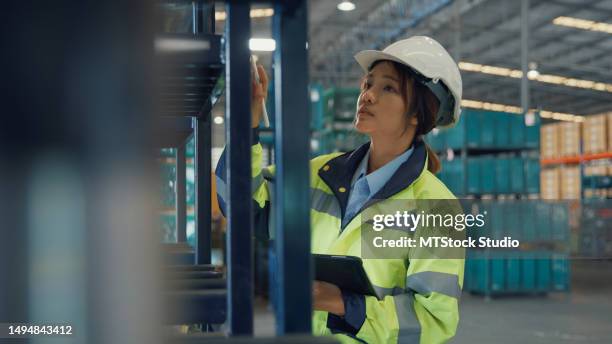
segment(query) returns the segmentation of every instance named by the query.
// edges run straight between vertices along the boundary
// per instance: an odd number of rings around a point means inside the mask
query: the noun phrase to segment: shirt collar
[[[415,149],[413,144],[409,149],[380,168],[373,172],[367,175],[367,169],[370,151],[369,149],[358,166],[353,176],[351,187],[361,178],[365,176],[367,182],[370,190],[370,195],[376,194],[390,179],[400,166],[403,163],[409,159]]]

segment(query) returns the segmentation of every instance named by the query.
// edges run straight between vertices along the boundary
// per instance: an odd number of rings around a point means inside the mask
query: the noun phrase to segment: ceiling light
[[[351,11],[355,9],[356,8],[355,4],[350,1],[343,1],[337,5],[338,10],[345,11]]]
[[[561,16],[553,19],[553,24],[557,25],[562,26],[591,31],[597,31],[612,34],[612,24],[576,18]]]
[[[276,48],[276,43],[274,39],[260,38],[251,38],[249,41],[249,47],[251,51],[274,51]]]
[[[529,80],[533,80],[537,78],[540,74],[538,70],[537,69],[538,65],[534,62],[530,62],[528,65],[529,71],[527,72],[527,76]]]
[[[273,16],[274,12],[275,11],[271,8],[262,8],[258,9],[251,9],[250,12],[250,17],[253,18],[260,18],[269,17]],[[226,19],[227,15],[225,11],[216,11],[215,14],[215,20],[218,21],[222,21]]]
[[[530,70],[527,72],[527,76],[529,80],[533,80],[537,78],[539,76],[539,72],[536,70]]]
[[[154,39],[154,47],[156,51],[169,51],[176,52],[185,51],[189,51],[210,50],[210,42],[206,40],[196,40],[184,38],[158,38],[160,37]]]
[[[612,84],[605,83],[588,80],[577,79],[554,75],[544,74],[539,74],[539,72],[535,76],[532,72],[533,80],[540,82],[566,86],[608,92],[612,93]],[[459,63],[459,69],[466,71],[515,78],[522,78],[522,70],[511,69],[503,67],[484,65],[463,61]]]
[[[461,103],[461,107],[495,111],[506,112],[511,113],[522,114],[523,112],[521,107],[502,104],[478,101],[476,100],[462,99]],[[562,121],[580,122],[584,122],[584,116],[577,115],[573,114],[556,112],[542,110],[539,111],[540,117],[545,118],[549,118]],[[529,112],[537,112],[537,109],[530,109]]]
[[[225,119],[221,116],[215,116],[214,119],[214,123],[218,125],[223,124],[224,120]]]

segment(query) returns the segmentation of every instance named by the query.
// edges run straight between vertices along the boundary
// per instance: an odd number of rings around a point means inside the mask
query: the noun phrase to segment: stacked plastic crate
[[[443,158],[442,170],[438,176],[455,195],[462,197],[467,196],[513,198],[538,194],[540,189],[539,180],[539,164],[537,150],[539,143],[539,116],[534,116],[531,125],[526,125],[523,116],[509,113],[464,109],[460,120],[454,128],[447,130],[436,130],[428,135],[426,140]]]
[[[161,188],[160,193],[162,197],[160,207],[160,226],[162,242],[169,243],[173,243],[177,241],[176,221],[176,215],[175,211],[176,203],[175,183],[176,179],[176,166],[175,159],[176,149],[165,148],[167,149],[161,149],[158,161],[160,168],[160,172]]]
[[[477,240],[481,236],[497,239],[509,237],[520,241],[519,248],[488,248],[468,249],[467,255],[464,290],[485,295],[494,295],[518,293],[525,294],[565,291],[569,289],[569,263],[567,254],[564,250],[569,235],[566,204],[560,203],[543,203],[537,199],[540,192],[540,168],[538,151],[540,138],[540,120],[536,113],[527,117],[509,113],[465,109],[457,126],[451,129],[433,132],[427,138],[428,143],[443,157],[442,169],[438,176],[458,197],[470,199],[468,208],[480,214],[487,213],[487,220],[484,228],[469,233]]]
[[[311,97],[313,140],[312,148],[314,155],[329,153],[338,151],[343,152],[349,151],[368,141],[368,137],[355,131],[353,123],[355,118],[357,100],[360,90],[356,88],[332,88],[324,90],[319,86],[315,85],[311,87]]]
[[[472,204],[477,204],[480,213],[487,212],[489,220],[485,223],[485,227],[468,233],[476,240],[481,236],[499,239],[508,236],[519,241],[521,245],[517,248],[489,249],[469,249],[467,253],[464,290],[475,293],[491,296],[507,294],[528,294],[567,291],[569,287],[569,262],[566,248],[569,240],[568,217],[567,204],[558,202],[541,202],[537,200],[479,200]]]
[[[176,202],[176,149],[167,148],[161,150],[161,156],[158,160],[160,165],[161,177],[161,190],[162,200],[160,214],[162,242],[172,243],[177,241]],[[186,144],[186,186],[187,208],[187,241],[191,246],[195,246],[195,215],[194,211],[195,199],[194,145],[193,137]]]

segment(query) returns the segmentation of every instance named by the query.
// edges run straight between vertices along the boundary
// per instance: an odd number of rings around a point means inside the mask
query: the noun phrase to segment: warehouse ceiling
[[[521,33],[521,1],[492,0],[353,0],[355,10],[348,12],[339,11],[336,7],[340,0],[309,0],[309,53],[311,81],[328,86],[357,87],[362,73],[352,57],[357,52],[364,49],[380,49],[398,39],[415,35],[429,35],[443,44],[460,64],[464,88],[464,99],[520,107]],[[531,0],[529,6],[528,61],[533,63],[540,76],[529,82],[531,108],[564,113],[587,115],[612,111],[612,0]],[[575,28],[552,23],[557,17],[569,17],[605,23],[602,31]],[[252,37],[271,37],[270,17],[253,18]],[[258,53],[264,65],[270,63],[271,53]],[[217,31],[222,33],[224,21],[217,21]],[[217,4],[217,11],[223,10],[223,5]]]
[[[335,8],[338,1],[310,0],[310,43],[311,79],[328,85],[356,86],[361,72],[351,56],[361,49],[379,49],[400,38],[423,34],[433,37],[445,46],[457,61],[475,64],[521,70],[521,1],[491,0],[436,0],[354,1],[357,10],[343,13]],[[602,32],[562,26],[552,23],[555,18],[564,16],[612,24],[612,0],[530,0],[529,12],[528,61],[536,63],[540,75],[550,75],[609,84],[597,86],[608,90],[595,90],[591,83],[579,83],[581,87],[551,84],[534,80],[530,82],[530,102],[532,107],[551,111],[584,115],[612,111],[612,32]],[[470,65],[462,63],[462,73],[465,99],[520,106],[520,78],[474,72]],[[576,82],[564,80],[570,85]]]

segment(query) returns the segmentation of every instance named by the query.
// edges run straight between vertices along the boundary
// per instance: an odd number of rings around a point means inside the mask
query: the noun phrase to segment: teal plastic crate
[[[525,177],[525,193],[540,193],[540,164],[538,159],[532,158],[528,158],[524,160],[525,167],[524,165]]]
[[[525,130],[526,132],[524,121],[524,117],[521,115],[510,115],[510,147],[515,148],[521,148],[525,147]]]
[[[504,236],[507,236],[506,225],[506,221],[505,221],[507,209],[506,207],[507,203],[492,202],[490,205],[490,212],[488,216],[489,225],[487,233],[491,238],[496,239],[503,239]]]
[[[555,291],[568,291],[570,288],[570,262],[567,254],[553,253],[551,258],[552,260],[551,267],[552,265],[553,284],[552,289]]]
[[[446,146],[445,140],[446,134],[444,130],[435,130],[437,131],[432,131],[428,134],[426,136],[425,140],[427,143],[434,151],[439,152],[445,150]]]
[[[493,117],[494,125],[494,147],[502,149],[507,148],[511,148],[510,127],[511,129],[511,116],[515,116],[510,114],[501,112],[493,112],[489,114]]]
[[[325,102],[324,91],[323,87],[319,84],[314,84],[310,85],[310,90],[311,98],[310,96],[311,118],[311,130],[320,130],[324,128],[325,120]]]
[[[564,202],[560,202],[551,204],[550,214],[551,222],[552,237],[551,239],[558,242],[569,242],[569,213],[568,204]]]
[[[479,165],[480,171],[480,192],[483,194],[494,194],[495,192],[496,176],[495,178],[496,171],[496,167],[495,158],[488,156],[483,157],[479,157],[480,161]]]
[[[495,162],[495,188],[494,193],[501,194],[506,194],[511,192],[511,188],[510,159],[508,158],[498,158]]]
[[[480,160],[477,158],[466,158],[466,169],[467,191],[468,194],[477,194],[481,193],[480,179]]]
[[[536,216],[537,212],[534,206],[530,203],[521,203],[520,215],[522,232],[521,240],[525,242],[533,242],[537,240],[538,236],[538,230],[536,220]]]
[[[506,204],[506,215],[504,218],[505,223],[506,233],[514,239],[517,239],[523,241],[524,233],[524,227],[523,223],[524,215],[523,211],[525,207],[522,202],[516,202],[512,201],[507,203]]]
[[[471,116],[469,112],[464,110],[461,116],[459,122],[452,128],[439,131],[444,135],[444,148],[456,149],[456,150],[464,148],[466,144],[466,123],[470,121]]]
[[[520,251],[516,250],[506,251],[469,250],[467,255],[466,264],[464,290],[469,292],[490,295],[499,295],[520,293],[525,294],[544,293],[569,290],[570,283],[569,262],[567,255],[548,251]]]
[[[525,291],[536,291],[536,264],[537,260],[535,254],[531,252],[523,252],[521,258],[521,274],[522,278],[521,285],[521,289]]]
[[[533,125],[529,126],[525,126],[525,138],[524,145],[526,148],[535,149],[539,147],[540,143],[540,131],[541,121],[540,116],[536,113],[535,118]]]
[[[523,193],[526,191],[525,184],[524,163],[524,159],[520,158],[509,158],[509,168],[510,188],[510,192],[515,193]]]
[[[552,239],[551,222],[551,202],[539,202],[534,204],[535,212],[534,216],[535,226],[535,241],[549,241]]]
[[[481,127],[481,118],[485,112],[476,110],[464,110],[463,121],[466,123],[463,123],[465,136],[464,137],[465,146],[469,148],[479,148],[481,145],[480,133]]]
[[[550,253],[546,252],[536,252],[536,291],[541,292],[546,292],[551,290],[552,282],[552,266],[550,257]]]
[[[455,159],[448,161],[442,161],[442,171],[440,176],[440,179],[455,195],[460,196],[466,194],[466,188],[464,180],[465,178],[464,160],[460,159]]]
[[[508,252],[506,255],[506,283],[505,290],[508,292],[522,292],[521,281],[521,259],[520,252]]]
[[[488,111],[489,112],[483,112],[478,115],[480,135],[480,140],[478,146],[480,148],[488,148],[495,147],[495,139],[496,133],[495,118],[497,113]]]

